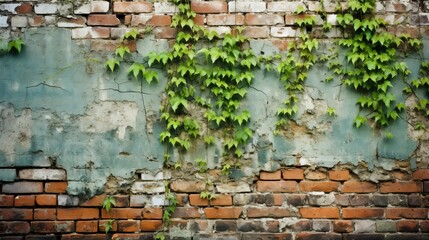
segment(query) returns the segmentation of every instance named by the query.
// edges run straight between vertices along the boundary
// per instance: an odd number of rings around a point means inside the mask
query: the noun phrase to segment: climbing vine
[[[20,53],[22,49],[25,44],[23,40],[19,38],[17,39],[10,40],[5,44],[3,44],[0,38],[0,54],[9,53],[14,53],[12,52]]]
[[[411,73],[406,63],[399,60],[399,53],[411,50],[416,50],[422,46],[420,40],[414,39],[407,35],[401,35],[397,36],[385,30],[386,24],[383,19],[375,17],[375,0],[351,0],[347,11],[337,15],[337,21],[345,36],[344,38],[339,40],[339,45],[346,48],[345,58],[346,64],[344,67],[341,61],[333,61],[329,63],[329,67],[335,74],[339,75],[343,84],[356,91],[360,96],[356,102],[360,109],[354,121],[354,125],[359,128],[369,121],[380,127],[385,127],[398,118],[400,113],[405,107],[404,103],[396,102],[396,97],[392,90],[393,85],[392,82],[400,77],[405,78]]]

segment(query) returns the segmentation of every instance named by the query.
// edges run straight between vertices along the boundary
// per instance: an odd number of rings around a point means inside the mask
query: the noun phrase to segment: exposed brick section
[[[2,193],[39,193],[43,192],[43,183],[41,182],[29,182],[24,181],[20,182],[8,183],[3,184],[2,189]]]
[[[118,220],[118,231],[121,232],[131,232],[129,233],[138,232],[140,229],[140,222],[137,220]]]
[[[400,220],[399,222],[398,220],[396,227],[397,225],[397,231],[400,232],[419,232],[419,222],[415,220]]]
[[[35,209],[34,210],[34,220],[56,220],[56,211],[58,211],[54,208],[37,208]]]
[[[427,218],[428,210],[427,208],[387,208],[386,211],[386,218],[393,219],[407,218],[410,219],[423,219]]]
[[[57,204],[57,196],[52,194],[45,194],[43,195],[36,195],[35,201],[37,205],[42,206],[56,206]]]
[[[348,181],[343,184],[341,191],[345,193],[367,193],[376,192],[377,190],[377,185],[373,183],[369,182],[360,182]]]
[[[33,5],[30,3],[21,3],[21,5],[20,5],[16,8],[15,9],[16,13],[21,14],[28,14],[33,12]]]
[[[363,218],[361,219],[378,218],[382,218],[384,215],[384,209],[378,208],[343,208],[342,211],[342,215],[344,219],[356,219]]]
[[[297,182],[293,181],[258,181],[256,184],[257,191],[260,192],[296,192],[297,190]]]
[[[269,25],[273,25],[284,24],[284,18],[282,15],[270,14],[246,14],[245,19],[245,24],[248,25],[264,25],[262,26]]]
[[[0,221],[0,234],[26,234],[30,232],[30,225],[28,222],[20,221],[9,221],[11,222]],[[8,239],[7,237],[4,239]]]
[[[304,192],[319,191],[328,192],[337,191],[339,184],[338,182],[328,181],[301,181],[299,184],[299,186],[300,190]]]
[[[108,212],[104,210],[101,213],[101,217],[107,219],[105,218],[112,219],[141,219],[142,217],[142,209],[140,208],[111,208]]]
[[[380,188],[380,192],[383,193],[405,193],[422,192],[422,186],[421,182],[387,182],[385,183],[381,183]]]
[[[415,180],[429,180],[429,169],[419,169],[415,171],[412,174],[412,179]]]
[[[222,1],[206,1],[208,2],[202,1],[192,1],[191,4],[191,9],[197,13],[223,13],[227,12],[227,3]]]
[[[44,187],[44,191],[47,193],[65,193],[67,188],[67,182],[46,182]]]
[[[162,219],[162,216],[163,212],[162,208],[150,207],[152,208],[147,207],[143,209],[142,212],[143,219]]]
[[[68,220],[87,219],[98,219],[99,217],[99,209],[95,208],[61,208],[57,210],[57,219],[60,220]]]
[[[329,172],[329,179],[335,181],[344,181],[348,180],[350,176],[349,171],[350,170],[332,170],[330,171]]]
[[[200,218],[201,216],[200,212],[199,214],[198,208],[188,207],[177,207],[173,215],[174,218],[183,218],[187,219],[190,218]]]
[[[0,195],[0,207],[12,207],[14,203],[14,196],[12,195]]]
[[[339,209],[334,207],[316,208],[304,207],[306,208],[300,208],[299,212],[303,218],[308,218],[312,219],[317,218],[331,218],[335,219],[340,217]]]
[[[247,37],[256,39],[259,38],[268,38],[270,33],[268,27],[246,27],[243,32],[243,35]]]
[[[173,191],[177,192],[194,193],[192,192],[199,193],[205,190],[205,183],[202,181],[190,181],[178,180],[173,182],[172,182],[170,186]]]
[[[216,198],[215,198],[210,201],[210,205],[217,206],[227,206],[232,205],[232,196],[230,195],[217,195]],[[199,194],[193,194],[189,195],[190,204],[194,206],[207,206],[209,205],[209,201],[206,199],[202,199]]]
[[[283,179],[290,180],[300,180],[304,179],[304,173],[303,169],[283,169],[282,171],[282,175]]]
[[[98,221],[96,220],[92,221],[77,221],[76,224],[76,232],[81,233],[94,233],[98,231]]]
[[[336,220],[334,221],[333,222],[333,228],[334,232],[341,233],[348,233],[353,232],[354,228],[353,226],[353,222],[350,220]]]
[[[32,221],[31,224],[31,231],[35,233],[44,233],[48,234],[57,233],[68,233],[75,232],[75,222],[73,221]]]
[[[6,209],[0,209],[0,219],[3,220],[9,221],[10,220],[32,220],[33,216],[33,211],[32,209],[14,208],[8,208]]]
[[[259,175],[259,179],[262,180],[280,180],[281,178],[281,171],[279,170],[275,172],[271,172],[261,171]]]
[[[146,232],[154,232],[159,230],[162,229],[163,224],[162,220],[141,220],[140,223],[140,227],[141,231]]]
[[[116,15],[93,14],[88,16],[88,20],[87,24],[93,26],[117,26],[120,24],[120,20],[116,17]]]
[[[33,195],[19,195],[15,197],[14,204],[16,207],[29,206],[34,206],[35,204],[35,196]]]
[[[117,13],[149,13],[153,11],[152,4],[149,2],[114,2],[113,5],[113,11]]]
[[[292,211],[292,210],[280,207],[260,207],[262,208],[256,207],[251,207],[247,209],[247,217],[250,218],[257,218],[266,217],[275,218],[288,217],[292,217],[297,216],[297,213]]]
[[[243,210],[241,207],[220,207],[218,208],[205,208],[204,210],[205,214],[208,219],[230,219],[239,218]]]
[[[244,15],[228,14],[208,14],[207,17],[207,25],[216,26],[223,26],[228,25],[226,26],[235,25],[243,25],[244,23],[244,19],[245,19]]]
[[[88,39],[95,38],[109,38],[110,34],[110,30],[109,28],[97,27],[85,27],[87,28],[82,28],[72,29],[72,38],[75,39]]]

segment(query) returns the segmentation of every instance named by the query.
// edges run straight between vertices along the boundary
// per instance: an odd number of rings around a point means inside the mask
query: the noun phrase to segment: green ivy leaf
[[[118,59],[114,58],[112,59],[110,59],[105,62],[105,67],[111,70],[111,72],[113,72],[117,66],[118,68],[120,64],[120,63]]]
[[[128,46],[121,46],[117,47],[117,48],[115,52],[116,55],[121,57],[122,58],[124,57],[125,53],[131,54],[130,50]]]
[[[17,39],[15,40],[11,40],[8,42],[7,51],[10,52],[13,50],[15,50],[19,53],[21,52],[23,44],[24,45],[25,45],[23,40],[21,39]]]
[[[139,74],[141,73],[143,76],[146,71],[146,69],[144,65],[142,64],[137,63],[133,63],[129,68],[128,70],[128,74],[130,74],[132,72],[134,77],[136,78],[134,79],[138,79]]]
[[[365,124],[367,120],[368,119],[362,116],[358,115],[355,119],[354,121],[354,125],[358,128],[359,128],[364,124]]]

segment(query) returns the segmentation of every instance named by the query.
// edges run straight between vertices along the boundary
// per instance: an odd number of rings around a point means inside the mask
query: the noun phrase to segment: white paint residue
[[[13,161],[15,156],[16,150],[18,147],[22,149],[29,149],[31,145],[31,138],[32,134],[31,125],[32,120],[31,109],[24,109],[20,116],[15,116],[15,111],[13,107],[9,106],[5,107],[0,105],[0,152],[4,153],[8,161]]]
[[[84,132],[99,133],[106,132],[112,130],[116,130],[116,136],[120,139],[124,139],[127,127],[136,128],[136,122],[138,107],[135,102],[123,101],[104,101],[99,103],[94,103],[88,107],[85,116],[81,117],[79,122],[80,130]]]

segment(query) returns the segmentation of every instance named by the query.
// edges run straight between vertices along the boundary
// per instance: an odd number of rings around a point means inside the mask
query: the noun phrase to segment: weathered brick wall
[[[216,169],[208,171],[213,182],[212,188],[217,197],[209,202],[199,197],[200,192],[205,190],[207,184],[193,172],[189,175],[165,171],[157,174],[139,173],[133,169],[129,170],[133,176],[126,180],[119,178],[105,183],[105,192],[88,200],[85,191],[75,195],[77,186],[86,180],[76,171],[70,171],[55,162],[65,155],[52,157],[47,161],[1,163],[0,168],[0,239],[104,239],[112,237],[116,239],[152,239],[155,233],[165,230],[162,215],[166,205],[164,179],[170,179],[172,192],[177,194],[179,204],[166,235],[178,239],[284,239],[304,240],[317,239],[382,239],[397,240],[429,239],[429,221],[428,217],[429,197],[428,142],[423,134],[424,144],[420,143],[417,152],[404,161],[390,163],[383,167],[373,163],[377,168],[347,164],[339,164],[332,167],[321,167],[305,162],[281,164],[280,170],[265,172],[240,179],[224,179]],[[59,29],[70,31],[71,38],[78,43],[89,42],[90,50],[102,51],[115,49],[124,33],[133,27],[143,28],[150,26],[155,39],[175,39],[175,30],[170,27],[172,16],[177,10],[173,4],[167,2],[75,1],[28,1],[0,0],[0,37],[7,39],[34,29]],[[253,39],[269,41],[281,51],[286,49],[288,42],[298,34],[294,24],[297,17],[294,13],[300,6],[304,6],[309,14],[315,14],[320,8],[320,1],[192,1],[192,9],[197,13],[196,22],[221,33],[229,32],[236,26],[244,26],[244,35]],[[425,1],[377,1],[377,14],[389,22],[388,32],[408,33],[412,36],[427,39],[429,35],[429,3]],[[336,1],[324,1],[328,21],[335,25]],[[118,205],[108,212],[102,208],[102,203],[107,195],[113,195]],[[329,33],[319,33],[319,38],[332,38],[340,35],[340,31],[334,27]],[[109,219],[114,219],[112,231],[106,235],[104,225]],[[85,158],[77,169],[92,168]],[[131,50],[137,51],[137,42],[130,42]],[[54,114],[41,113],[60,122]],[[118,157],[122,162],[129,152],[123,151],[123,156]],[[343,8],[347,9],[347,1],[341,1]],[[67,147],[76,143],[72,141],[63,145]],[[46,138],[55,138],[49,131]],[[94,179],[106,177],[95,174]],[[111,168],[121,168],[121,164],[115,165]],[[322,28],[320,22],[315,31]],[[414,156],[420,158],[416,164]],[[90,171],[81,174],[92,175]],[[10,120],[19,122],[17,117]]]
[[[360,181],[358,176],[343,166],[332,169],[318,169],[302,167],[285,168],[274,172],[262,172],[254,178],[253,183],[214,181],[214,187],[217,197],[209,202],[205,199],[201,199],[199,194],[204,188],[204,183],[193,180],[171,180],[171,188],[177,196],[178,206],[173,216],[170,228],[170,235],[179,239],[213,239],[294,239],[299,240],[322,239],[371,239],[408,240],[429,238],[429,222],[428,218],[429,198],[429,170],[423,169],[410,173],[392,170],[390,180],[377,183],[366,181]],[[151,239],[155,232],[163,229],[164,190],[155,190],[148,187],[137,189],[144,184],[148,186],[158,179],[163,178],[160,174],[153,176],[145,175],[135,181],[130,194],[114,194],[117,205],[108,212],[101,207],[106,194],[98,195],[88,200],[83,200],[67,194],[67,185],[64,169],[38,169],[17,169],[17,175],[12,182],[2,182],[2,192],[0,196],[0,239],[34,239],[57,239],[58,235],[65,239],[105,239],[110,236],[116,239]],[[112,231],[106,235],[104,225],[109,219],[114,219]]]

